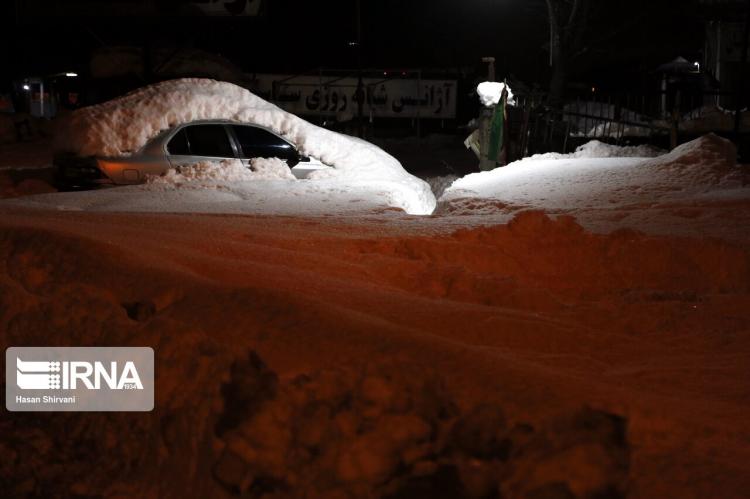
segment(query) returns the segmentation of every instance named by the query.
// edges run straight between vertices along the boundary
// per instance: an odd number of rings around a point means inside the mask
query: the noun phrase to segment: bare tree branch
[[[566,26],[566,28],[573,26],[579,11],[579,7],[581,3],[581,0],[573,0],[573,4],[571,10]]]
[[[553,5],[552,0],[546,0],[546,2],[548,9],[548,20],[551,26],[552,25],[557,26],[557,19],[555,10]]]

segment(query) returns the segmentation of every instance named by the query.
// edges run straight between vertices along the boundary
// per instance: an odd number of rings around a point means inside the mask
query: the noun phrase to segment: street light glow
[[[73,72],[66,72],[65,75],[67,77],[77,77],[78,75],[77,73]]]

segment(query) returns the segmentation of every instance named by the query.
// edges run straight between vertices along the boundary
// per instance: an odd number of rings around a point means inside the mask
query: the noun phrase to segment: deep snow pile
[[[216,185],[227,182],[231,183],[258,180],[295,180],[294,176],[284,162],[276,158],[256,158],[251,161],[251,168],[249,169],[239,160],[226,160],[218,162],[206,161],[169,170],[165,175],[148,177],[147,183],[151,185],[176,187],[185,185],[197,188],[210,185]]]
[[[341,188],[345,189],[348,181],[355,181],[360,189],[370,181],[379,183],[378,188],[385,187],[384,182],[397,186],[391,195],[394,205],[412,214],[430,214],[435,206],[435,199],[428,185],[405,171],[397,160],[379,148],[365,141],[321,128],[283,110],[236,85],[207,79],[179,79],[148,86],[106,103],[77,110],[60,130],[56,140],[56,149],[83,155],[120,156],[132,154],[161,132],[182,123],[204,119],[223,119],[237,122],[257,124],[269,128],[294,143],[302,154],[316,158],[334,168],[313,172],[308,179],[333,179],[342,181]]]
[[[259,489],[271,495],[278,490],[287,491],[282,497],[436,497],[446,492],[455,497],[519,497],[552,490],[582,497],[625,490],[629,458],[624,418],[587,409],[562,417],[537,430],[528,424],[509,425],[500,404],[481,403],[464,412],[459,409],[437,373],[394,363],[369,364],[364,368],[345,366],[302,375],[284,382],[253,352],[233,363],[231,381],[224,387],[225,411],[215,426],[224,448],[214,467],[214,479],[230,491],[242,493]],[[593,473],[575,475],[555,474],[539,478],[548,468],[585,466],[589,460]],[[563,455],[572,448],[576,456]],[[549,481],[560,480],[554,488]]]
[[[566,154],[556,153],[546,153],[533,155],[520,161],[530,161],[554,159],[588,158],[635,157],[647,158],[659,156],[666,152],[651,145],[627,146],[620,146],[609,144],[597,140],[593,140],[578,147],[575,152]]]
[[[509,224],[438,235],[380,224],[261,218],[5,211],[0,232],[0,338],[5,344],[150,345],[158,351],[156,410],[151,413],[79,413],[0,417],[0,476],[7,497],[223,497],[231,494],[263,498],[562,497],[622,497],[635,490],[639,497],[740,497],[748,476],[748,334],[748,254],[746,249],[710,240],[648,237],[631,230],[609,235],[588,234],[570,218],[526,212]],[[581,404],[599,409],[567,413]],[[420,218],[423,229],[434,219]]]
[[[620,146],[604,143],[597,140],[593,140],[577,148],[572,155],[578,158],[595,158],[618,157],[654,157],[662,155],[666,152],[651,145],[627,146]]]
[[[491,171],[472,174],[457,180],[447,189],[441,201],[465,197],[492,198],[515,206],[527,206],[554,211],[588,207],[609,208],[637,203],[686,200],[694,201],[697,196],[723,195],[725,190],[743,188],[742,173],[736,165],[736,150],[731,142],[712,134],[682,145],[668,154],[651,159],[632,157],[600,157],[599,154],[611,154],[613,149],[600,143],[590,143],[572,155],[543,155],[525,159]]]
[[[739,187],[744,184],[742,172],[737,166],[737,152],[735,146],[730,141],[713,134],[709,134],[693,141],[680,145],[668,154],[644,163],[643,168],[652,169],[656,175],[668,184],[667,188],[684,190],[688,188],[692,188],[705,193],[717,189]]]
[[[502,223],[522,209],[539,209],[551,214],[571,214],[589,230],[606,231],[629,227],[653,233],[689,234],[697,232],[721,237],[736,238],[741,231],[734,230],[740,225],[721,223],[728,215],[737,221],[747,211],[731,204],[746,204],[750,198],[747,175],[736,164],[736,151],[732,143],[715,135],[707,135],[676,148],[668,154],[653,158],[625,157],[592,157],[586,156],[612,152],[610,146],[592,145],[572,155],[547,155],[528,158],[488,172],[472,174],[457,180],[448,188],[440,199],[439,213],[470,216],[495,213],[494,223]]]

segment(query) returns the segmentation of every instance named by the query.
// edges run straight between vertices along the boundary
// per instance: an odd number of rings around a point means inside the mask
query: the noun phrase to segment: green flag
[[[505,107],[507,96],[507,92],[503,91],[500,101],[495,107],[490,126],[488,154],[488,160],[501,163],[502,159],[500,156],[504,147]]]

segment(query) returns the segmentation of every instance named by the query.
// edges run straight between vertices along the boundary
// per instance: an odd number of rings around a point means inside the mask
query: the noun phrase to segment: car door
[[[201,123],[186,126],[180,129],[175,135],[171,137],[167,145],[167,151],[171,167],[185,166],[205,161],[218,161],[237,158],[236,152],[228,134],[226,125],[220,124]]]
[[[316,170],[328,168],[329,167],[316,160],[307,157],[301,156],[294,145],[270,131],[258,126],[248,125],[231,125],[230,127],[237,143],[237,149],[241,159],[246,166],[250,167],[250,161],[254,158],[278,158],[286,162],[294,176],[299,179],[307,178],[310,173]]]
[[[250,161],[255,158],[278,158],[288,163],[291,168],[297,162],[299,157],[295,147],[290,143],[266,129],[260,127],[249,125],[230,125],[236,139],[239,153],[242,161],[246,166],[250,166]]]

